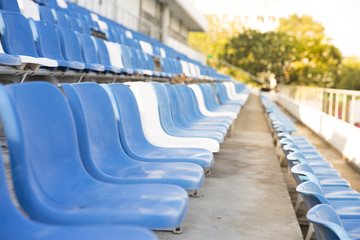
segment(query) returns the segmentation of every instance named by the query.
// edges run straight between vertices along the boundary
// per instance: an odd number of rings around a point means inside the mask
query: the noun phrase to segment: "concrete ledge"
[[[277,94],[277,102],[281,105],[295,117],[297,118],[330,144],[341,153],[352,163],[359,167],[360,167],[360,128],[354,126],[348,123],[324,113],[302,104],[286,96],[281,94]]]

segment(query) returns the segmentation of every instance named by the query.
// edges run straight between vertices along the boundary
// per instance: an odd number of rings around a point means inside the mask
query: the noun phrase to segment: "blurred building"
[[[188,35],[188,31],[207,31],[207,19],[196,9],[194,0],[70,0],[93,11],[112,19],[125,26],[133,30],[141,32],[159,40],[181,52],[203,63],[206,63],[206,57],[195,51],[187,45]]]

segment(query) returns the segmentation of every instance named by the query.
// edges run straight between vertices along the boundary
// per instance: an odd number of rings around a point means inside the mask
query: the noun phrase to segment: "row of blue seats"
[[[307,217],[311,223],[306,238],[310,240],[315,229],[317,239],[360,239],[360,193],[352,189],[349,182],[340,176],[339,172],[332,167],[331,163],[328,162],[305,137],[297,135],[291,135],[288,126],[288,121],[283,120],[287,117],[281,112],[273,111],[275,104],[264,96],[262,98],[264,107],[269,115],[270,122],[274,130],[288,162],[292,174],[295,180],[298,185],[296,189],[299,195],[295,208],[296,212],[303,200],[308,210]]]
[[[0,86],[0,114],[9,152],[11,173],[16,198],[22,209],[31,220],[25,218],[14,205],[7,187],[3,164],[0,164],[0,208],[3,223],[0,227],[0,239],[28,239],[32,237],[39,239],[138,239],[156,239],[155,235],[146,229],[161,230],[178,228],[185,217],[188,209],[188,194],[186,190],[195,195],[204,182],[204,168],[210,167],[213,162],[213,153],[208,149],[207,141],[221,142],[228,128],[240,110],[241,103],[222,105],[216,102],[214,89],[210,84],[174,85],[157,83],[131,82],[124,84],[100,84],[95,83],[61,84],[60,89],[46,82],[33,82],[29,83]],[[163,144],[150,138],[151,129],[155,128],[153,119],[157,119],[157,123],[168,138]],[[227,83],[228,97],[247,95],[247,92],[237,92],[234,82],[231,86]],[[199,103],[200,100],[207,103],[208,107]],[[149,112],[151,119],[145,117]]]
[[[100,39],[96,39],[88,35],[77,33],[68,28],[57,27],[57,28],[47,22],[28,20],[20,14],[9,12],[2,12],[0,18],[2,42],[4,50],[2,54],[1,64],[5,65],[16,65],[22,68],[29,67],[35,69],[41,66],[45,66],[52,69],[58,69],[65,70],[69,69],[77,71],[83,70],[99,72],[125,73],[130,74],[134,73],[133,69],[138,73],[144,73],[145,69],[154,69],[152,58],[146,54],[133,48],[129,48],[124,45],[117,45],[114,43],[109,47],[110,43]],[[133,60],[142,53],[141,59]],[[135,67],[133,63],[139,64]]]
[[[58,45],[54,40],[53,31],[49,30],[39,33],[35,26],[42,25],[51,25],[60,32],[60,29],[70,29],[76,33],[80,45],[82,44],[82,56],[69,56],[64,52],[55,55],[49,54],[45,54],[40,51],[35,54],[32,52],[23,52],[22,55],[34,57],[45,57],[53,60],[57,60],[58,64],[54,62],[44,61],[40,61],[42,65],[56,69],[57,65],[63,70],[67,70],[70,67],[62,66],[64,61],[76,61],[84,64],[84,66],[78,65],[75,70],[82,70],[120,74],[131,74],[135,73],[149,76],[171,78],[177,75],[184,73],[189,77],[222,80],[229,80],[229,76],[222,75],[218,73],[213,69],[187,57],[181,54],[170,54],[171,49],[160,42],[150,38],[145,35],[135,32],[125,28],[119,24],[90,11],[75,4],[62,1],[66,8],[57,6],[56,2],[50,1],[18,0],[14,1],[0,0],[0,9],[7,13],[20,13],[27,17],[31,23],[33,37],[30,33],[20,38],[28,42],[34,38],[38,42],[38,33],[45,42],[50,33],[51,43],[47,45]],[[110,46],[105,47],[100,42],[100,47],[95,44],[95,46],[89,41],[92,31],[99,32],[103,32]],[[20,30],[11,28],[15,27],[7,21],[8,16],[4,17],[1,35],[13,36],[12,32],[19,32]],[[162,71],[156,71],[155,69],[153,57],[159,58]],[[23,20],[17,20],[17,24],[22,30],[28,28]],[[17,55],[13,52],[21,52],[16,49],[12,51],[5,45],[4,49],[7,54]],[[100,48],[99,52],[105,51],[108,53],[93,55],[94,46]],[[7,60],[1,64],[14,66],[22,63],[13,64]],[[23,63],[30,60],[22,58]],[[94,43],[101,39],[93,39]],[[35,60],[35,64],[39,65],[39,61]],[[11,31],[10,35],[7,31]],[[40,21],[45,23],[38,23]],[[39,43],[42,45],[46,43]]]

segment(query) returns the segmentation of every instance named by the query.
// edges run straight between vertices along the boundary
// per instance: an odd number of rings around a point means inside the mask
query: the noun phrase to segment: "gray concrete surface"
[[[178,235],[167,232],[156,232],[160,240],[185,239],[230,240],[287,239],[303,239],[290,199],[276,155],[272,140],[262,109],[259,97],[252,94],[242,110],[236,123],[235,133],[232,138],[227,138],[221,147],[221,152],[215,156],[215,161],[211,175],[207,176],[204,184],[200,191],[200,198],[190,198],[190,206],[188,214],[183,223],[184,232]]]

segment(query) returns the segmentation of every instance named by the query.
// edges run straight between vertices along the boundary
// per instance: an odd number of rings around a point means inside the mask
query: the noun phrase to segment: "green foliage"
[[[278,78],[282,77],[285,78],[284,74],[290,65],[289,59],[293,59],[296,60],[295,48],[296,42],[292,37],[284,33],[272,32],[261,33],[255,30],[245,30],[245,32],[229,40],[228,44],[225,45],[224,50],[220,57],[226,61],[247,71],[254,75],[264,72],[273,72]]]
[[[218,16],[214,15],[207,15],[208,25],[209,30],[207,33],[203,32],[190,32],[188,41],[190,46],[199,51],[207,55],[210,55],[216,58],[219,54],[223,52],[223,48],[230,38],[233,37],[233,32],[239,32],[237,31],[229,31],[228,26],[226,28],[221,26],[221,20]]]
[[[304,15],[300,17],[298,15],[294,14],[295,15],[291,15],[287,18],[280,18],[280,24],[278,28],[279,33],[280,32],[285,32],[289,34],[290,35],[295,36],[299,39],[304,38],[302,37],[308,38],[306,37],[313,38],[320,38],[326,35],[324,33],[325,28],[319,23],[313,20],[312,17],[308,16],[309,15]]]
[[[224,28],[224,23],[220,23],[220,18],[214,16],[208,16],[209,22],[209,33],[191,33],[189,37],[189,43],[198,50],[214,57],[222,59],[237,67],[249,72],[254,75],[263,76],[265,72],[269,74],[273,73],[278,81],[282,83],[326,87],[331,87],[335,84],[341,82],[339,74],[340,70],[342,57],[340,51],[334,46],[330,44],[324,33],[324,28],[321,24],[316,22],[309,16],[304,15],[300,17],[296,15],[292,15],[287,18],[280,19],[280,24],[278,30],[263,33],[255,30],[239,28],[234,23],[230,23]],[[240,73],[218,64],[214,59],[209,58],[208,63],[237,78],[243,78]],[[349,70],[343,66],[343,72]]]
[[[335,88],[346,89],[356,90],[360,90],[360,61],[356,58],[346,58],[348,59],[344,59],[343,63],[342,63],[339,81],[335,83]]]
[[[190,46],[196,50],[208,56],[207,60],[207,64],[218,69],[221,73],[228,74],[237,79],[247,82],[251,81],[245,74],[223,65],[218,62],[217,59],[223,52],[225,46],[228,42],[230,38],[234,37],[234,35],[239,33],[243,29],[238,27],[235,23],[228,23],[227,25],[223,25],[221,18],[216,15],[207,15],[208,26],[209,31],[207,33],[201,32],[190,32],[188,40]]]

